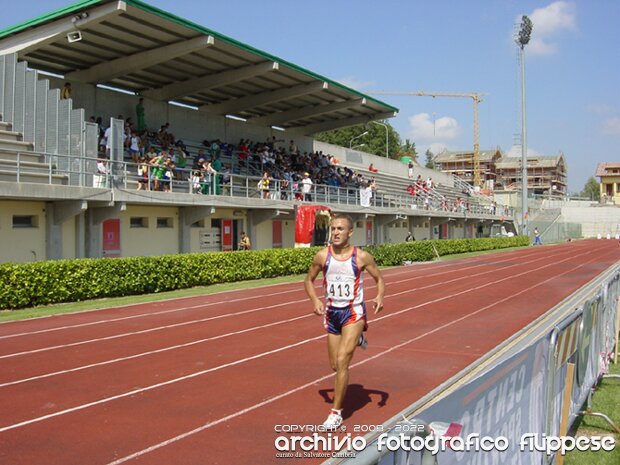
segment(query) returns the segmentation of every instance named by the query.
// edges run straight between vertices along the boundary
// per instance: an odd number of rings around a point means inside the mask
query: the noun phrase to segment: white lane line
[[[169,329],[210,321],[218,319],[229,318],[288,305],[306,302],[306,298],[298,300],[285,302],[269,306],[250,309],[234,313],[218,315],[195,320],[191,320],[173,324],[144,329],[144,330],[135,331],[97,338],[35,349],[2,355],[0,356],[0,360],[14,357],[39,353],[51,350],[61,349],[99,342],[106,341]],[[440,283],[436,283],[418,288],[412,288],[400,293],[392,294],[394,296],[447,284],[452,282],[471,278],[467,275],[462,277]],[[478,273],[477,277],[488,273],[493,273],[513,267],[531,263],[549,258],[550,257],[544,256],[529,261],[521,262],[498,269],[493,269],[482,273]],[[396,281],[388,284],[393,284],[411,281],[417,279],[433,277],[454,272],[455,270],[454,270]],[[478,265],[462,268],[455,271],[461,271],[477,267]],[[366,286],[366,290],[375,289],[376,285]],[[552,256],[560,256],[565,254],[560,253]]]
[[[66,409],[46,415],[27,420],[0,428],[0,433],[46,420],[52,418],[88,408],[144,392],[150,391],[157,388],[173,384],[226,368],[290,349],[325,337],[325,333],[321,335],[275,349],[251,356],[194,373],[130,391]],[[554,262],[550,264],[521,273],[522,274],[532,273],[541,269],[546,268],[579,256],[588,254],[591,255],[591,250],[586,253],[572,256],[559,262]],[[398,314],[418,308],[423,304],[419,304],[397,312]],[[496,282],[490,282],[470,290],[476,290],[491,285],[496,284]],[[436,299],[425,304],[426,305],[450,298],[452,296],[447,296],[440,299]],[[557,279],[557,277],[572,271],[576,268],[573,268],[566,272],[556,275],[549,279]],[[378,321],[389,317],[391,315],[386,315],[375,320]],[[501,282],[514,276],[507,278],[500,279]],[[466,291],[456,294],[459,295],[468,291]]]
[[[278,321],[233,332],[223,334],[186,343],[166,347],[133,355],[104,361],[59,371],[49,373],[0,384],[0,388],[20,384],[27,382],[80,371],[95,367],[103,366],[155,354],[161,353],[172,350],[190,347],[196,345],[217,340],[258,330],[263,329],[282,324],[293,322],[305,318],[313,316],[313,314],[308,314],[296,317],[285,320]]]
[[[268,297],[290,293],[299,292],[299,288],[267,294],[257,295],[229,300],[223,300],[165,310],[158,312],[151,312],[83,323],[39,330],[12,334],[4,335],[0,336],[0,340],[63,330],[90,326],[139,318],[172,313],[217,305],[224,303],[231,303]],[[469,268],[488,265],[481,257],[474,257],[481,260],[470,260],[475,264]],[[405,276],[407,272],[403,273],[401,267],[393,270],[389,270],[383,275],[401,274]],[[443,268],[453,266],[450,262],[432,267],[433,271],[438,268]],[[412,274],[423,271],[420,267],[408,270]],[[164,302],[179,300],[178,298],[153,302],[154,305]],[[503,254],[501,258],[505,258],[509,254],[516,254],[520,251],[516,251]],[[415,276],[408,279],[415,279],[429,277],[429,275]],[[144,303],[138,304],[129,304],[121,308],[134,306],[144,305]],[[281,283],[270,286],[278,286],[293,283]],[[218,294],[223,294],[227,292],[240,292],[238,291],[225,291]],[[23,322],[7,322],[6,324],[16,323],[17,324]],[[194,299],[197,297],[188,297],[183,299]],[[501,260],[495,263],[501,263],[506,260]],[[532,253],[523,256],[536,255]],[[478,261],[485,262],[476,265]],[[318,290],[321,286],[315,286]]]
[[[107,465],[119,465],[123,463],[149,453],[195,434],[199,433],[220,424],[238,417],[300,391],[317,384],[333,376],[333,372],[329,374],[315,379],[307,383],[272,397],[261,402],[218,419],[186,432],[178,435],[154,445],[108,463]],[[453,325],[524,293],[555,279],[565,274],[569,273],[593,260],[590,260],[585,263],[563,273],[554,276],[546,280],[524,289],[503,299],[499,300],[457,319],[426,332],[351,365],[351,368],[358,367],[430,335]]]
[[[281,303],[268,306],[255,308],[230,314],[224,314],[196,320],[186,321],[169,325],[161,326],[138,331],[118,334],[99,338],[60,345],[52,346],[4,355],[0,356],[0,359],[4,359],[52,350],[71,347],[88,344],[96,342],[112,340],[125,337],[144,334],[174,328],[220,319],[238,316],[280,307],[296,303],[306,302],[307,299]]]
[[[175,349],[187,347],[200,343],[207,342],[220,338],[220,336],[208,338],[183,344],[179,344],[141,353],[86,365],[16,380],[0,384],[0,388],[55,376],[84,370],[90,368],[107,365],[141,357],[164,352]],[[386,299],[438,286],[442,286],[461,280],[470,279],[469,275],[450,280],[432,284],[395,293],[390,293]],[[196,320],[157,328],[158,329],[166,329],[172,327],[185,325],[223,317],[224,316],[212,317],[200,320]],[[261,308],[240,312],[234,315],[272,308],[276,306],[281,306],[293,303],[305,302],[305,300],[299,301],[282,303],[269,307]],[[235,335],[269,326],[272,324],[254,327],[228,334],[223,336],[230,336]],[[61,347],[61,346],[56,346],[43,349],[37,349],[33,351],[10,354],[12,356],[22,355],[34,352],[40,352],[44,350],[49,350]],[[505,267],[500,270],[535,262],[541,259],[527,261]],[[481,276],[488,273],[495,273],[499,270],[494,269],[476,275]],[[82,343],[95,342],[105,339],[96,339],[98,340],[83,341]],[[114,339],[123,335],[109,336]],[[299,317],[285,321],[296,321]],[[144,332],[149,332],[155,329],[144,330]],[[126,333],[131,336],[138,333]],[[10,356],[7,355],[0,358],[7,358]],[[308,314],[303,317],[310,316],[313,314]],[[73,343],[74,346],[80,343]],[[400,282],[407,280],[397,281]]]

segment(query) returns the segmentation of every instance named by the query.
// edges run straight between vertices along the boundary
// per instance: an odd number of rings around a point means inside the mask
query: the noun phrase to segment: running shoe
[[[333,429],[338,427],[342,424],[343,420],[342,416],[336,413],[330,413],[326,420],[323,424],[323,427],[327,429]]]
[[[366,350],[368,345],[368,341],[363,333],[360,336],[358,343],[358,345],[361,349]]]

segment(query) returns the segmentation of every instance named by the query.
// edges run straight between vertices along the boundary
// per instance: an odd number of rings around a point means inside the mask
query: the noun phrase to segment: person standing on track
[[[349,379],[349,366],[357,345],[366,348],[367,341],[363,333],[367,328],[366,308],[364,303],[362,271],[366,270],[377,283],[377,295],[374,301],[374,314],[382,311],[385,288],[383,277],[372,256],[349,243],[353,233],[353,221],[348,215],[337,215],[332,218],[330,226],[331,238],[331,245],[317,253],[314,258],[304,282],[305,289],[311,301],[314,313],[324,317],[324,326],[328,334],[328,350],[330,365],[336,373],[333,406],[323,426],[327,428],[336,428],[343,422],[342,409]],[[317,295],[313,284],[320,271],[324,273],[323,285],[325,294],[325,305]]]

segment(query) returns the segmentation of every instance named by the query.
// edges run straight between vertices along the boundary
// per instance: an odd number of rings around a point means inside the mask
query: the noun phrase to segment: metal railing
[[[35,151],[16,151],[0,149],[0,154],[7,152],[16,154],[16,163],[7,169],[14,172],[18,183],[25,176],[34,174],[45,178],[45,182],[71,186],[109,189],[140,190],[156,192],[161,191],[162,195],[168,192],[198,195],[210,195],[284,201],[303,201],[343,205],[361,206],[361,189],[354,185],[342,187],[314,183],[305,193],[302,182],[271,179],[268,190],[262,189],[259,184],[261,177],[240,175],[228,172],[196,174],[197,170],[188,168],[177,168],[169,169],[162,165],[145,164],[97,158],[44,153]],[[513,214],[512,209],[493,213],[488,206],[472,202],[458,209],[442,207],[445,197],[433,191],[421,192],[413,196],[405,192],[385,190],[373,191],[370,207],[442,212],[449,216],[463,217],[472,216],[492,216],[501,215],[509,217]],[[38,167],[33,168],[32,156],[38,157]]]

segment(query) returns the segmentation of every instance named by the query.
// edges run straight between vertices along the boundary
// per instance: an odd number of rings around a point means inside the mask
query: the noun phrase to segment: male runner
[[[372,256],[368,253],[350,244],[349,241],[353,233],[353,220],[347,215],[337,215],[332,218],[330,228],[332,245],[316,253],[304,283],[305,289],[312,303],[315,314],[324,316],[324,325],[328,333],[328,349],[330,365],[336,373],[333,407],[323,426],[330,428],[338,427],[342,422],[342,408],[348,384],[350,362],[357,345],[364,347],[368,344],[362,332],[367,329],[366,310],[363,300],[363,288],[362,271],[367,271],[377,283],[377,295],[374,301],[375,314],[383,310],[383,303],[385,286],[383,278]],[[325,305],[317,296],[313,284],[320,271],[324,272],[323,284],[325,293]]]

